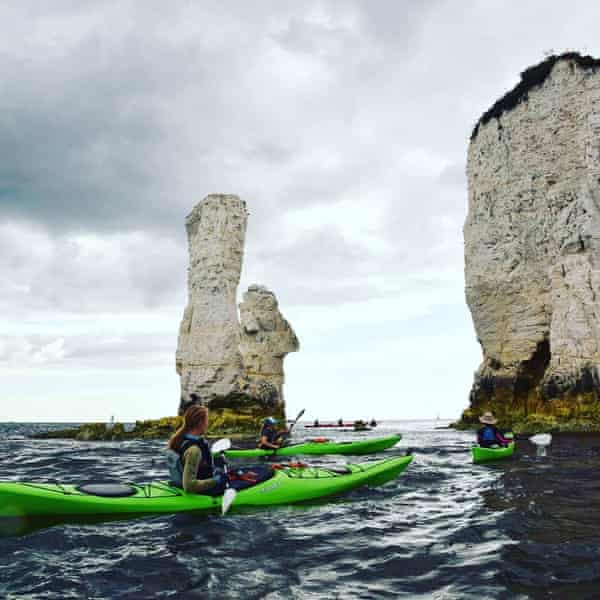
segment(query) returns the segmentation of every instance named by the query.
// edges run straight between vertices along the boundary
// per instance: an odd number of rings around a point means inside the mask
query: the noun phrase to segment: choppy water
[[[547,458],[536,458],[534,448],[526,441],[519,441],[514,460],[490,466],[472,466],[470,459],[471,434],[437,429],[438,422],[389,422],[368,433],[327,431],[330,438],[348,439],[402,431],[404,440],[386,456],[414,449],[415,461],[398,480],[380,488],[358,490],[333,502],[312,506],[288,507],[231,514],[224,518],[216,515],[165,516],[98,524],[59,524],[16,536],[13,523],[0,524],[0,598],[155,598],[180,596],[210,598],[372,598],[405,597],[454,598],[598,598],[600,581],[600,476],[596,473],[600,452],[600,436],[556,438]],[[89,443],[66,441],[32,441],[23,437],[41,426],[22,424],[0,424],[0,480],[58,480],[65,482],[114,479],[143,482],[167,476],[159,455],[162,442]],[[343,457],[315,457],[311,463],[329,464],[346,462]],[[298,427],[297,438],[316,434]]]

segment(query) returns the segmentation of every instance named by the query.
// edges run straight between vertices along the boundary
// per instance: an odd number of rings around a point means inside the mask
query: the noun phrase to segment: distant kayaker
[[[222,470],[215,467],[209,445],[203,437],[208,427],[208,408],[204,406],[192,405],[187,408],[183,416],[183,424],[169,440],[168,447],[179,455],[179,465],[175,464],[175,469],[179,468],[181,475],[182,486],[186,493],[201,493],[218,488],[224,489],[227,482],[227,476]]]
[[[290,432],[286,429],[278,431],[275,426],[279,422],[271,416],[264,419],[260,434],[260,439],[258,447],[262,449],[277,449],[281,447],[283,443],[283,436]]]
[[[496,426],[497,420],[489,410],[483,414],[479,419],[484,426],[478,430],[477,435],[478,443],[480,447],[503,446],[508,446],[512,440],[505,438]]]

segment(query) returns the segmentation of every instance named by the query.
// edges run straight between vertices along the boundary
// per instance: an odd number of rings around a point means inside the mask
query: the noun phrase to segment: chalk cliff
[[[550,57],[521,74],[521,82],[482,116],[473,132],[469,147],[467,165],[469,208],[464,228],[466,296],[484,359],[476,374],[470,397],[470,407],[463,415],[464,422],[473,422],[482,410],[492,409],[505,421],[537,415],[551,415],[559,420],[580,419],[600,420],[600,238],[600,61],[573,53]]]
[[[283,409],[283,359],[287,353],[298,350],[298,341],[293,331],[281,314],[274,294],[262,286],[251,286],[240,305],[242,326],[238,317],[237,294],[242,265],[248,213],[245,202],[235,195],[211,194],[199,203],[186,219],[189,253],[188,284],[188,301],[180,327],[176,357],[176,368],[181,384],[180,414],[190,403],[203,403],[219,409],[235,408],[246,411],[256,407],[281,413]]]

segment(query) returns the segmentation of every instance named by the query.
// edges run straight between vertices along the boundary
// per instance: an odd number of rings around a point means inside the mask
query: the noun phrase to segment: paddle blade
[[[227,488],[223,494],[222,505],[222,515],[226,514],[234,501],[237,495],[237,491],[232,488]]]
[[[302,409],[297,415],[294,421],[290,424],[289,429],[290,433],[298,421],[303,415],[305,411],[305,409]]]
[[[549,446],[552,441],[552,434],[542,433],[544,434],[537,434],[529,438],[529,441],[537,446],[544,447]]]
[[[298,414],[296,417],[295,422],[296,422],[304,415],[305,411],[305,409],[302,409]]]
[[[231,441],[225,437],[224,439],[220,439],[213,444],[210,451],[214,454],[220,453],[230,449],[231,445]]]

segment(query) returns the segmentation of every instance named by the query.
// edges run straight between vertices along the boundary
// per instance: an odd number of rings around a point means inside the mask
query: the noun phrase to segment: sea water
[[[0,598],[157,598],[182,597],[195,598],[381,598],[412,597],[447,598],[497,598],[598,597],[600,582],[600,474],[600,436],[555,436],[547,456],[540,459],[528,440],[519,440],[513,460],[475,467],[471,461],[472,433],[438,429],[445,421],[426,422],[384,422],[369,432],[295,430],[295,440],[322,434],[340,441],[402,432],[400,445],[374,457],[301,457],[310,464],[335,465],[403,454],[410,448],[416,458],[397,480],[379,488],[358,490],[334,500],[306,506],[259,509],[226,515],[170,515],[104,523],[60,523],[27,530],[10,523],[0,524]],[[54,480],[66,483],[114,480],[144,482],[167,477],[161,453],[164,441],[90,442],[28,439],[33,432],[65,425],[0,424],[0,480]]]

